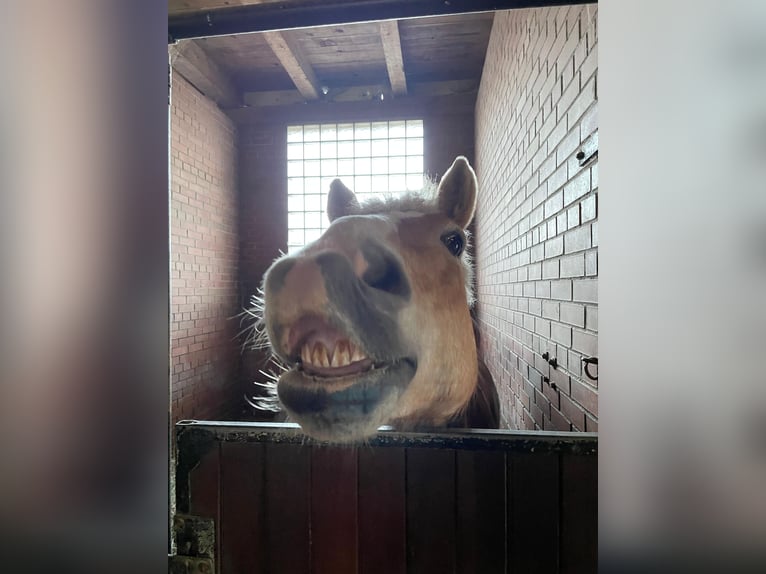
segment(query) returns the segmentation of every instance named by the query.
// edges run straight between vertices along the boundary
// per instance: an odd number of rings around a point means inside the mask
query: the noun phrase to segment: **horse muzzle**
[[[385,420],[417,371],[417,359],[406,344],[399,327],[398,314],[410,302],[411,288],[400,259],[386,248],[370,240],[361,243],[359,249],[351,254],[332,249],[310,249],[295,257],[287,257],[277,261],[267,273],[264,284],[266,328],[274,351],[289,367],[278,383],[278,394],[287,411],[310,435],[331,440],[349,440],[372,434]]]

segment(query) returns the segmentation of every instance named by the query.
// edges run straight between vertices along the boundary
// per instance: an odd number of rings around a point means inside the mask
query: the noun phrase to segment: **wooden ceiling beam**
[[[303,97],[309,100],[319,99],[320,89],[319,83],[311,66],[297,45],[280,32],[265,32],[263,36]]]
[[[393,93],[388,85],[382,84],[370,84],[348,87],[330,88],[327,93],[322,99],[322,105],[365,101],[384,105],[391,100]],[[456,96],[467,94],[477,95],[479,86],[479,79],[470,79],[420,83],[411,84],[408,93],[408,99],[438,98]],[[307,108],[305,99],[296,89],[291,90],[245,91],[242,96],[245,107],[252,108],[296,106]]]
[[[473,116],[477,95],[475,91],[471,93],[459,93],[447,96],[410,95],[405,98],[399,98],[382,101],[378,100],[350,101],[334,102],[288,103],[273,105],[261,105],[229,110],[226,114],[236,123],[242,125],[276,123],[306,123],[337,122],[340,116],[346,121],[375,121],[387,119],[399,119],[403,117],[428,117],[462,115]],[[286,97],[285,102],[290,102]]]
[[[384,52],[387,70],[394,95],[407,95],[407,90],[406,75],[405,75],[399,30],[397,19],[380,22],[380,31]]]
[[[215,101],[218,106],[225,109],[241,106],[242,100],[241,95],[227,74],[210,58],[196,41],[189,40],[179,42],[170,46],[171,61],[172,67],[201,92],[208,97]]]

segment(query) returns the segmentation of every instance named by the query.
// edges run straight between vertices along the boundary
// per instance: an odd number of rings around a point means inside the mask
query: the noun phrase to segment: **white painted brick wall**
[[[504,425],[513,428],[597,431],[597,383],[583,377],[581,357],[597,354],[598,306],[598,160],[582,167],[576,154],[582,149],[598,149],[597,5],[579,6],[508,11],[496,13],[476,109],[476,165],[480,186],[476,238],[478,316],[482,333],[482,352],[498,384]],[[559,367],[553,370],[541,356],[546,352],[557,359]]]

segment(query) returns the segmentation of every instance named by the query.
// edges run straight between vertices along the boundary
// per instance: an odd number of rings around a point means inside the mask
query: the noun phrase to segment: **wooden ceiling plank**
[[[222,108],[229,108],[238,107],[241,103],[241,95],[229,77],[216,63],[213,59],[209,57],[196,40],[186,40],[170,46],[171,62],[174,69],[201,92],[213,100]]]
[[[189,13],[178,13],[168,17],[168,37],[172,41],[184,38],[193,38],[279,30],[293,30],[314,27],[341,26],[361,22],[375,22],[394,19],[398,20],[431,16],[486,12],[500,10],[583,4],[583,0],[451,0],[447,1],[429,0],[322,0],[279,0],[231,7],[223,9],[209,10],[200,9]]]
[[[263,36],[303,97],[309,100],[319,99],[320,87],[317,78],[307,59],[294,42],[289,41],[286,35],[279,32],[265,32]]]
[[[407,95],[407,90],[406,75],[405,75],[399,30],[397,19],[380,22],[380,32],[385,56],[385,60],[392,89],[394,95]]]

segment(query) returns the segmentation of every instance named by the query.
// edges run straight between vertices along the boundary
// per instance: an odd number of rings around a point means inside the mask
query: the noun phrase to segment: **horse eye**
[[[464,238],[460,233],[456,232],[450,232],[443,235],[441,239],[444,244],[450,252],[453,255],[457,257],[461,255],[463,251],[464,247]]]

